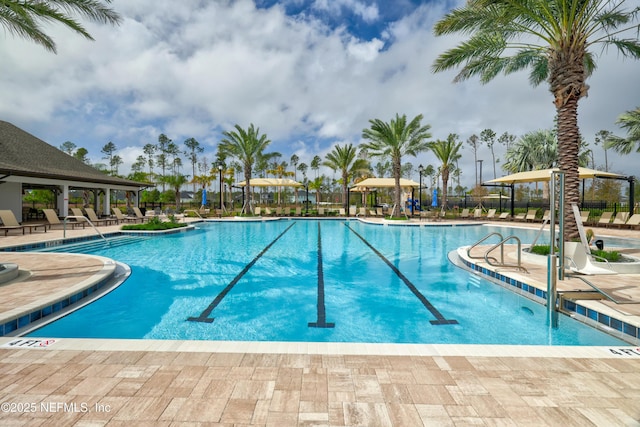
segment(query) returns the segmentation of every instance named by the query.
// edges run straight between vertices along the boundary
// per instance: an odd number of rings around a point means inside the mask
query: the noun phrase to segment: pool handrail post
[[[557,299],[557,255],[553,254],[548,255],[547,288],[547,304],[548,322],[551,327],[558,328],[558,314],[556,309]]]

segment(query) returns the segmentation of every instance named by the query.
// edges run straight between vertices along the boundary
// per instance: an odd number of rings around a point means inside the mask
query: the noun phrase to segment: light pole
[[[420,164],[418,168],[419,172],[419,205],[421,210],[423,209],[421,199],[422,192],[421,194],[422,188],[422,178],[424,170],[424,168],[422,164]]]
[[[223,182],[223,174],[224,164],[222,160],[218,160],[217,165],[219,172],[219,178],[220,182],[219,185],[219,189],[220,197],[219,195],[220,211],[220,217],[222,217],[223,207],[223,191],[222,193],[223,186],[222,188]]]

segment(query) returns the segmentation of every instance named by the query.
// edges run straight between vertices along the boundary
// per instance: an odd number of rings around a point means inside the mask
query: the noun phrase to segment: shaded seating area
[[[3,223],[0,226],[0,230],[4,230],[4,233],[7,237],[9,231],[14,230],[21,230],[23,235],[25,233],[25,229],[28,229],[31,234],[34,229],[42,228],[45,233],[47,229],[47,224],[20,224],[17,220],[14,214],[11,210],[0,210],[0,221]]]

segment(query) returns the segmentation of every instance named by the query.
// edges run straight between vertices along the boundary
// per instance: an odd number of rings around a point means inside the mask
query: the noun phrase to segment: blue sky
[[[272,140],[270,150],[280,152],[285,162],[295,153],[306,164],[316,155],[323,157],[336,144],[359,143],[370,118],[389,120],[397,113],[412,117],[422,113],[435,138],[445,139],[449,133],[457,133],[463,141],[487,128],[520,136],[527,132],[552,127],[555,110],[547,86],[530,87],[526,73],[497,78],[485,86],[474,80],[453,84],[454,72],[431,74],[430,67],[437,56],[460,40],[454,37],[433,37],[433,24],[460,1],[376,0],[285,0],[185,1],[176,9],[174,0],[114,0],[111,5],[125,18],[118,28],[87,24],[96,41],[87,41],[57,25],[47,28],[59,47],[56,56],[36,45],[4,33],[0,35],[0,53],[2,57],[0,119],[8,121],[57,147],[68,140],[88,149],[92,162],[104,162],[100,149],[111,140],[126,163],[119,170],[125,174],[146,143],[156,143],[161,132],[180,145],[192,136],[204,146],[206,159],[213,162],[222,131],[253,123]],[[583,136],[591,144],[598,129],[608,129],[620,133],[614,122],[621,113],[639,106],[640,85],[636,84],[640,63],[622,59],[614,52],[602,52],[596,73],[591,77],[589,97],[581,100],[579,119]],[[609,165],[616,173],[637,174],[638,153],[625,157],[609,152]],[[463,185],[474,185],[473,153],[466,147],[461,164]],[[478,156],[484,160],[483,179],[493,178],[489,149],[484,146]],[[414,165],[438,164],[433,154],[404,159]],[[604,151],[594,146],[597,165],[604,165]]]

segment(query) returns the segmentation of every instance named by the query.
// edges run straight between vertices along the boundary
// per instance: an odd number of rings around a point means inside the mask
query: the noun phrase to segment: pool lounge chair
[[[496,209],[492,209],[494,208],[488,210],[490,211],[487,212],[486,219],[495,219]]]
[[[613,213],[609,211],[607,211],[602,213],[597,223],[597,225],[604,225],[605,227],[608,226],[609,223],[611,219]]]
[[[64,228],[65,224],[61,221],[54,209],[41,209],[45,215],[46,220],[47,218],[49,229],[50,229],[54,226],[60,226]],[[75,220],[70,220],[65,223],[71,225],[72,229],[77,226],[81,226],[85,229],[85,222],[79,222]]]
[[[617,274],[617,272],[609,268],[607,268],[608,264],[604,258],[597,257],[587,252],[585,246],[580,242],[565,242],[564,247],[565,267],[574,272],[586,275],[596,275]],[[594,258],[603,260],[606,262],[597,263],[603,265],[602,267],[594,264]]]
[[[529,222],[529,221],[533,222],[537,219],[536,218],[537,209],[529,209],[525,217],[525,221]]]
[[[318,209],[318,216],[325,216],[325,209],[321,207],[319,208]]]
[[[302,216],[302,208],[300,207],[296,207],[295,210],[295,216],[300,217]]]
[[[470,214],[470,210],[468,208],[464,208],[461,212],[460,214],[460,218],[469,218]]]
[[[0,210],[0,221],[2,221],[0,228],[5,231],[5,237],[8,233],[8,231],[12,230],[21,229],[24,235],[25,229],[29,229],[30,234],[35,229],[42,228],[46,232],[47,228],[47,224],[19,224],[14,214],[11,210]]]
[[[134,214],[136,215],[136,218],[143,222],[146,220],[149,220],[142,213],[142,212],[139,207],[133,207]]]
[[[482,217],[482,209],[478,208],[477,207],[474,211],[474,219],[481,219]]]
[[[507,212],[503,212],[499,215],[498,219],[501,220],[505,220],[509,219],[510,215],[511,214]]]
[[[120,209],[116,207],[112,207],[112,210],[116,218],[117,222],[117,223],[124,222],[137,222],[138,218],[137,217],[133,217],[126,215],[124,215]]]
[[[346,212],[344,208],[340,208],[339,211],[339,216],[346,216]]]
[[[625,212],[619,211],[614,218],[612,223],[607,225],[610,225],[618,227],[622,227],[626,222],[629,217],[629,212]]]
[[[526,220],[526,213],[520,213],[515,215],[514,220],[521,221]]]
[[[589,219],[590,213],[590,211],[586,210],[588,211],[580,211],[581,218],[581,222],[584,224],[587,224]]]
[[[624,226],[626,228],[636,229],[640,228],[640,214],[633,214],[627,221]]]
[[[108,225],[115,223],[117,224],[119,222],[115,219],[100,219],[97,215],[93,209],[94,208],[86,207],[85,211],[89,220],[95,225],[101,225],[99,224]]]

